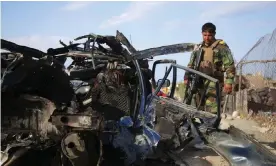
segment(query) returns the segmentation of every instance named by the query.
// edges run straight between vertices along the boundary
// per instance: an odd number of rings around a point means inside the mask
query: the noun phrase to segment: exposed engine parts
[[[60,114],[62,115],[52,115],[50,120],[53,125],[58,126],[66,126],[74,128],[76,131],[79,127],[81,131],[82,130],[87,129],[92,130],[97,130],[99,129],[100,121],[100,116],[86,115],[80,114],[82,115],[75,114],[71,115],[66,114],[64,115]]]
[[[3,102],[2,113],[4,120],[2,133],[7,133],[9,130],[21,132],[34,132],[38,139],[34,144],[40,144],[51,139],[58,150],[54,156],[61,156],[65,155],[72,165],[87,165],[100,161],[104,162],[113,160],[113,156],[108,157],[101,149],[112,149],[112,147],[120,151],[132,143],[132,141],[123,143],[121,138],[128,139],[121,134],[123,130],[128,130],[138,123],[135,118],[143,116],[141,111],[145,106],[145,102],[146,96],[150,93],[144,89],[151,89],[151,87],[144,87],[144,78],[151,78],[143,73],[139,66],[140,61],[133,59],[131,53],[122,47],[120,41],[111,36],[88,36],[95,40],[88,40],[84,45],[84,49],[78,48],[79,44],[74,44],[60,48],[54,49],[49,49],[46,54],[30,48],[17,45],[8,41],[2,40],[1,46],[13,52],[24,52],[23,56],[15,56],[13,61],[7,61],[10,62],[2,76],[2,95],[5,99]],[[67,139],[74,139],[70,145],[82,144],[85,150],[90,154],[95,153],[95,158],[91,161],[86,158],[86,164],[69,157],[73,153],[72,148],[68,148],[66,143]],[[128,153],[124,152],[123,156],[128,156],[122,162],[130,164],[136,161],[135,151],[130,157]],[[152,146],[151,139],[145,142],[145,138],[143,138],[146,148],[138,153],[146,155]],[[75,135],[86,135],[88,133],[92,134],[94,139],[94,147],[88,148],[92,140],[87,140],[87,136],[80,138]],[[74,61],[65,68],[64,65],[68,56]],[[149,134],[155,132],[148,129],[138,128],[137,133],[149,130]],[[100,45],[105,43],[110,46],[110,49],[106,49]],[[129,116],[132,117],[129,121],[122,120]],[[33,99],[28,99],[19,96],[29,96]],[[119,38],[125,40],[124,35]],[[5,144],[5,140],[3,140],[1,145]],[[118,162],[122,156],[118,156]],[[89,42],[93,43],[92,48]],[[145,134],[138,134],[142,137]],[[76,132],[70,136],[71,132]],[[62,164],[67,162],[62,160]],[[118,32],[119,36],[123,34]],[[24,110],[19,110],[23,108],[27,108]],[[102,135],[106,135],[104,139]],[[44,99],[47,100],[44,104]]]

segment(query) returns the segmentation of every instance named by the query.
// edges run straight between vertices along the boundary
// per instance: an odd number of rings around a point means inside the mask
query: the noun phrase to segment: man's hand
[[[232,93],[232,84],[224,84],[224,92],[228,94]]]
[[[187,79],[184,79],[184,84],[187,85],[188,81]]]

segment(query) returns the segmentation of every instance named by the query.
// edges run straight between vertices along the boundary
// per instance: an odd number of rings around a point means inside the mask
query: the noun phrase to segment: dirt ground
[[[250,119],[244,119],[224,120],[226,121],[232,125],[242,130],[253,137],[265,146],[272,152],[276,154],[276,128],[272,126],[273,127],[262,127],[264,122],[268,123],[270,121],[269,118],[262,118],[258,116]],[[229,164],[221,157],[214,152],[210,150],[187,150],[185,151],[190,153],[185,154],[183,160],[184,160],[189,163],[192,163],[192,165],[209,166],[228,166]]]
[[[190,152],[181,156],[186,156],[182,158],[185,161],[190,165],[199,166],[229,166],[228,162],[221,157],[222,156],[217,155],[214,151],[210,150],[189,150],[187,149],[185,150]]]

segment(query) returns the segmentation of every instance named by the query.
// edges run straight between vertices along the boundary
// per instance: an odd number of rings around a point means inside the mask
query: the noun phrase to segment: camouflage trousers
[[[214,82],[210,82],[208,87],[207,88],[205,96],[203,101],[202,102],[202,106],[200,108],[208,112],[215,113],[213,114],[217,113],[217,110],[218,106],[216,97],[217,97],[215,84]],[[202,93],[200,93],[204,91],[204,89],[198,89],[199,93],[196,96],[196,105],[199,105],[200,100]],[[220,95],[221,95],[222,91],[222,89],[220,86]],[[218,96],[220,97],[221,99],[221,96]]]

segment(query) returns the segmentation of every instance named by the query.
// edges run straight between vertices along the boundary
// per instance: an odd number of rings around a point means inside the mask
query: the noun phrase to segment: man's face
[[[203,40],[206,44],[210,44],[214,41],[215,37],[215,35],[216,34],[212,33],[205,31],[206,32],[202,32]]]

